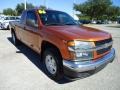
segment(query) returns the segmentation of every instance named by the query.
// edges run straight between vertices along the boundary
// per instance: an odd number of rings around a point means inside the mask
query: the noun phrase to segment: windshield
[[[45,11],[47,12],[43,14],[39,14],[40,17],[43,24],[46,25],[77,25],[75,21],[72,17],[67,14],[63,12],[57,11]]]

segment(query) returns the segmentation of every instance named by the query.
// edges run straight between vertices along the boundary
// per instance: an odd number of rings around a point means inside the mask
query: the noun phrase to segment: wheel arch
[[[49,48],[53,48],[53,49],[57,50],[61,58],[61,60],[62,58],[63,60],[62,55],[59,48],[55,45],[47,41],[42,41],[41,48],[41,56],[42,56],[44,51]]]
[[[10,27],[11,33],[15,33],[15,31],[12,27],[11,29]]]

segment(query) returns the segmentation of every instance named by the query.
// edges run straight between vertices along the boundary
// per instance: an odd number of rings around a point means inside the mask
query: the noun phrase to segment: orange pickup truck
[[[36,52],[41,56],[44,63],[45,68],[47,72],[52,78],[53,79],[57,80],[61,79],[64,75],[75,78],[76,77],[80,77],[80,72],[92,71],[96,70],[96,69],[113,61],[115,56],[115,52],[114,48],[112,48],[113,41],[111,36],[109,33],[95,29],[82,26],[78,25],[73,18],[64,12],[60,11],[52,10],[32,9],[31,10],[27,10],[23,12],[20,22],[13,22],[11,26],[11,31],[13,43],[18,46],[20,41],[32,49]]]

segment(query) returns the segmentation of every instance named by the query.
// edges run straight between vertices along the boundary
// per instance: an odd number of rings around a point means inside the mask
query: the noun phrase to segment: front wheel
[[[49,75],[52,79],[56,80],[59,80],[63,78],[63,67],[61,58],[57,50],[51,49],[47,49],[49,50],[45,50],[43,60],[44,58],[44,62],[46,70],[48,74],[48,77]]]

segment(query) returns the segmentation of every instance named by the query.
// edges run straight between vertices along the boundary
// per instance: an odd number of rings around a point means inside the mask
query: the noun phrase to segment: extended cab
[[[111,36],[109,33],[95,29],[77,25],[73,18],[64,12],[52,10],[33,9],[31,10],[27,10],[23,12],[20,22],[13,22],[12,26],[11,27],[11,32],[14,45],[18,45],[20,41],[22,42],[35,51],[42,56],[42,59],[44,62],[46,70],[52,78],[57,80],[62,78],[64,74],[70,77],[79,77],[81,72],[84,72],[94,70],[100,67],[113,61],[113,60],[115,56],[115,52],[114,48],[112,48],[113,41]]]

